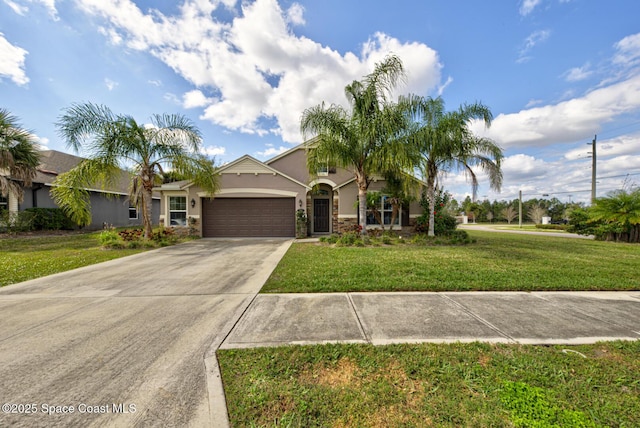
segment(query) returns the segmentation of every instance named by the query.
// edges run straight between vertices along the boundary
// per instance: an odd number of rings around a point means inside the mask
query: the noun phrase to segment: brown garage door
[[[213,200],[203,199],[203,237],[295,237],[295,198],[214,198]]]

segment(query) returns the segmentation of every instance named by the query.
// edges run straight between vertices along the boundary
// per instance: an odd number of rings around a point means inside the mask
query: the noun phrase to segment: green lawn
[[[0,239],[0,287],[19,282],[73,269],[142,252],[149,249],[112,249],[106,250],[101,248],[97,237],[100,232],[83,234],[72,234],[60,236],[25,237],[6,238]]]
[[[261,292],[299,292],[398,291],[440,291],[485,290],[501,291],[564,290],[640,290],[640,246],[636,245],[546,236],[472,231],[468,233],[478,242],[462,246],[417,246],[404,244],[378,247],[339,247],[310,243],[293,244],[263,288]]]
[[[359,427],[420,427],[424,426],[475,427],[551,427],[640,426],[640,341],[603,343],[579,346],[526,346],[480,343],[437,345],[433,344],[384,346],[352,345],[299,346],[218,351],[218,355],[232,426]]]

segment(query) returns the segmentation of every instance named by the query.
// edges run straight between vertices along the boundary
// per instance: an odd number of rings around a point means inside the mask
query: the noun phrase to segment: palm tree
[[[501,210],[500,214],[507,220],[509,225],[515,218],[516,218],[518,214],[515,209],[512,205],[509,205]]]
[[[88,185],[98,183],[105,187],[113,184],[121,175],[124,168],[131,174],[129,202],[142,210],[145,239],[152,237],[152,188],[161,183],[165,168],[190,179],[212,196],[218,189],[218,180],[213,162],[199,152],[202,138],[200,132],[190,120],[181,115],[154,115],[151,119],[151,125],[139,125],[131,116],[115,114],[105,106],[87,103],[73,105],[65,111],[57,124],[60,134],[76,152],[82,151],[88,155],[79,165],[58,177],[52,190],[54,200],[78,225],[87,225],[91,222]]]
[[[435,194],[439,174],[452,170],[463,170],[472,183],[473,199],[475,201],[478,185],[478,179],[473,168],[478,167],[488,175],[491,188],[499,191],[502,182],[501,161],[503,157],[502,150],[491,140],[474,135],[468,127],[473,120],[481,120],[489,127],[493,118],[489,108],[480,103],[462,105],[457,111],[445,112],[444,103],[441,97],[435,98],[410,95],[400,99],[399,104],[411,117],[413,121],[411,136],[412,143],[419,148],[422,154],[421,168],[425,177],[429,202],[429,236],[435,236],[434,224]]]
[[[11,115],[7,109],[0,109],[0,195],[6,197],[10,194],[14,195],[21,202],[23,198],[23,186],[31,186],[32,181],[36,174],[36,169],[40,162],[40,157],[37,144],[34,136],[28,131],[22,128],[18,125],[17,118]]]
[[[596,222],[600,221],[605,223],[605,229],[609,234],[608,238],[610,239],[628,242],[640,242],[640,188],[631,191],[621,190],[610,192],[607,197],[595,199],[594,203],[589,210],[591,220]]]
[[[354,81],[345,87],[345,93],[351,108],[348,110],[339,105],[333,105],[326,107],[324,103],[307,109],[302,113],[301,130],[305,138],[313,134],[315,138],[309,147],[307,163],[310,174],[317,175],[318,170],[327,163],[353,171],[358,190],[359,218],[362,234],[366,234],[366,226],[367,190],[374,174],[411,168],[414,162],[403,134],[406,129],[406,117],[396,104],[390,101],[391,92],[404,77],[404,70],[401,60],[392,54],[376,65],[373,72],[359,81]]]

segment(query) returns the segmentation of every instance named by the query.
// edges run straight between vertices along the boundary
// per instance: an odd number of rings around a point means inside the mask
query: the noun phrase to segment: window
[[[378,206],[376,210],[367,210],[367,214],[366,225],[380,225],[380,220],[382,220],[384,226],[391,226],[391,221],[393,214],[393,207],[388,196],[382,196]],[[399,225],[401,215],[401,211],[400,206],[393,225]]]
[[[171,226],[186,226],[187,210],[187,204],[186,197],[182,196],[170,196],[169,199],[169,218]]]
[[[4,197],[0,195],[0,211],[4,210],[8,210],[8,198]]]
[[[336,172],[336,167],[329,164],[329,162],[326,162],[318,167],[317,174],[319,176],[327,176],[330,174],[335,174]]]
[[[138,218],[138,211],[136,207],[130,205],[129,208],[129,219],[132,220],[137,220]]]

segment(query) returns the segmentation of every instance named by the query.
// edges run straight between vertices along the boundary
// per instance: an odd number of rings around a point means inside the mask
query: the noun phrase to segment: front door
[[[330,199],[314,199],[314,212],[313,210],[314,218],[314,233],[329,233],[330,229],[329,228],[329,207]]]

